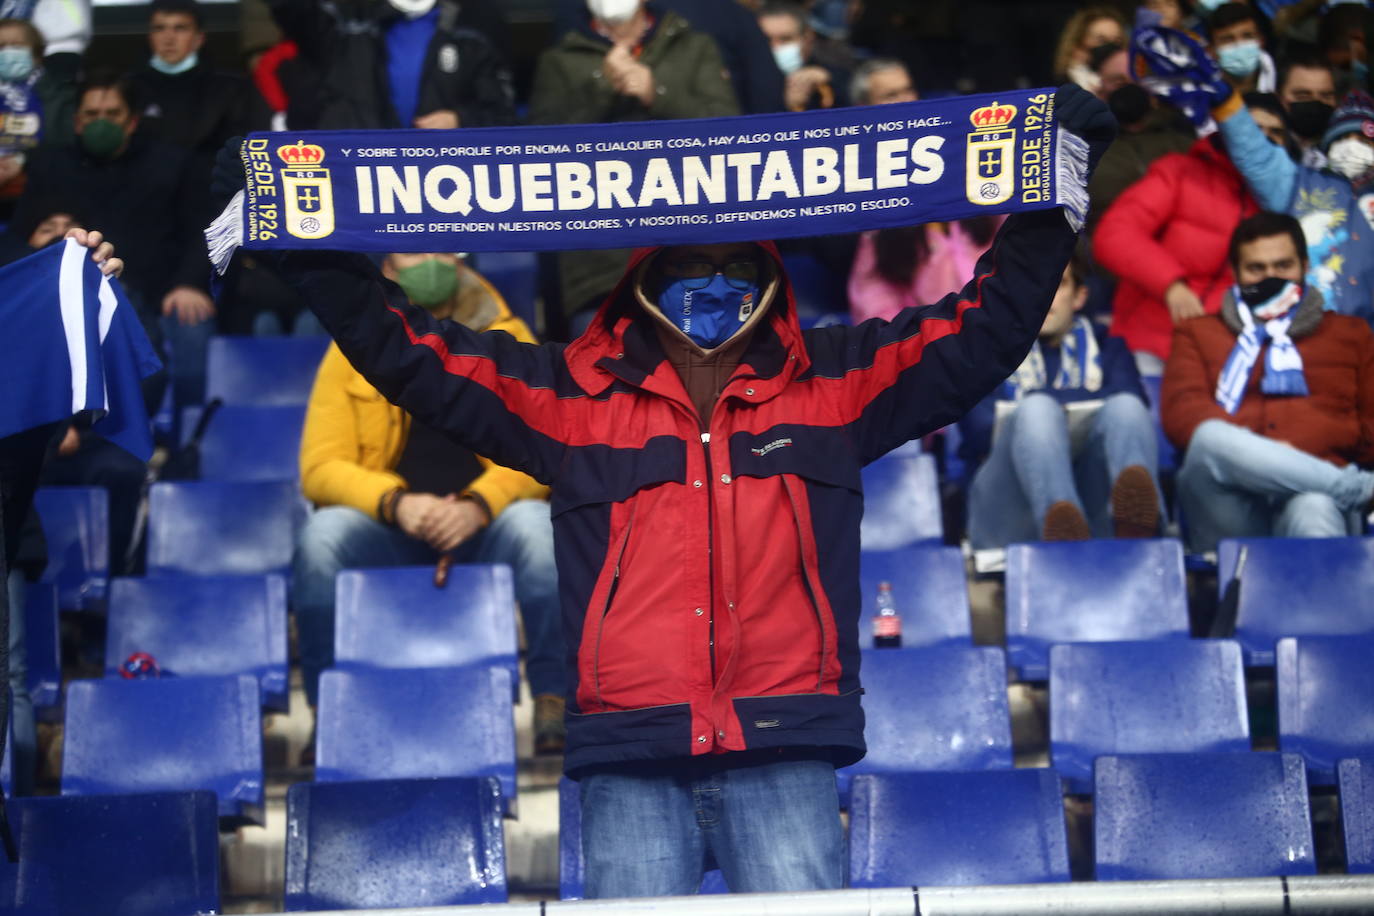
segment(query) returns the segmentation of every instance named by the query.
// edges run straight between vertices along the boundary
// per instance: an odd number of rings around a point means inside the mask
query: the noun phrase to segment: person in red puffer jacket
[[[1113,303],[1111,333],[1125,339],[1142,374],[1161,375],[1175,325],[1189,318],[1216,313],[1233,280],[1226,256],[1231,233],[1239,222],[1259,209],[1216,134],[1198,140],[1187,153],[1165,155],[1154,163],[1142,179],[1122,193],[1102,217],[1094,238],[1094,253],[1101,264],[1120,279]],[[1248,97],[1249,110],[1273,141],[1281,145],[1287,138],[1281,117],[1264,98]]]

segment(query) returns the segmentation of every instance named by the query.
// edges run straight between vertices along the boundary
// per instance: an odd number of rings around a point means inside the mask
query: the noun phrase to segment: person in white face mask
[[[1276,87],[1276,67],[1273,59],[1265,49],[1265,37],[1254,9],[1246,3],[1226,3],[1214,6],[1207,18],[1207,28],[1211,38],[1211,52],[1224,73],[1227,81],[1242,92],[1274,92]]]
[[[71,141],[71,120],[75,111],[75,81],[79,57],[68,52],[45,58],[45,41],[37,28],[27,20],[0,18],[0,219],[8,219],[23,185],[19,178],[29,157],[33,156],[41,145],[59,144]]]
[[[817,38],[802,7],[790,0],[769,0],[758,9],[758,23],[770,42],[775,60],[785,79],[784,101],[789,110],[796,111],[848,106],[847,88],[850,74],[822,65],[815,57]]]

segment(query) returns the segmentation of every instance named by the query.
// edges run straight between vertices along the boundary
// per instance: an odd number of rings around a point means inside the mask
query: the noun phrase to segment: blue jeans
[[[312,707],[317,703],[319,673],[334,663],[335,575],[343,569],[435,564],[439,555],[430,546],[347,506],[330,506],[312,513],[300,535],[293,558],[292,595],[297,621],[302,672],[308,701]],[[536,499],[512,502],[485,528],[450,553],[456,563],[506,563],[512,567],[515,591],[525,630],[527,647],[526,672],[532,693],[564,695],[565,685],[562,633],[549,504]]]
[[[1278,441],[1222,420],[1208,420],[1197,427],[1188,445],[1186,456],[1177,478],[1178,499],[1190,549],[1195,552],[1215,550],[1218,541],[1225,538],[1265,536],[1284,537],[1336,537],[1360,533],[1361,512],[1374,494],[1374,474],[1350,465],[1342,468]]]
[[[9,631],[8,635],[11,735],[13,739],[12,770],[14,781],[14,795],[28,795],[32,793],[37,753],[36,728],[32,701],[28,691],[25,634],[25,582],[20,571],[11,571],[7,585],[9,601]]]
[[[1149,411],[1141,399],[1126,392],[1110,396],[1089,420],[1089,430],[1081,443],[1071,442],[1064,408],[1050,394],[1033,393],[1024,397],[997,433],[989,456],[975,475],[969,491],[969,535],[974,549],[1003,547],[1007,544],[1040,540],[1046,512],[1057,501],[1068,501],[1082,509],[1096,537],[1111,536],[1110,494],[1113,481],[1127,466],[1145,466],[1158,485],[1158,444]]]
[[[588,774],[580,783],[586,898],[607,898],[690,895],[697,892],[709,859],[719,866],[728,887],[735,893],[815,890],[843,888],[847,869],[833,764],[820,760],[800,760],[732,767],[720,757],[627,766],[623,770]]]
[[[297,315],[289,332],[279,315],[273,311],[263,311],[254,316],[252,327],[253,336],[291,336],[298,337],[321,336],[327,333],[311,310],[304,309]]]

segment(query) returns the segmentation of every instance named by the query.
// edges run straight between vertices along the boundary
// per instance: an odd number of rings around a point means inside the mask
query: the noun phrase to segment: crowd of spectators
[[[208,59],[203,11],[194,0],[154,0],[147,8],[148,57],[107,72],[85,65],[91,9],[69,0],[0,3],[0,259],[11,261],[57,240],[70,225],[97,227],[120,246],[129,296],[168,367],[144,392],[150,409],[203,402],[207,342],[214,333],[319,335],[321,329],[264,259],[240,255],[219,289],[211,291],[201,230],[213,217],[207,184],[214,155],[228,139],[255,129],[434,128],[679,119],[906,102],[964,92],[1072,81],[1108,102],[1122,129],[1091,183],[1088,228],[1027,362],[963,421],[961,455],[969,465],[968,534],[977,548],[1036,538],[1157,535],[1175,522],[1198,551],[1234,535],[1333,535],[1362,531],[1374,485],[1374,179],[1374,103],[1368,94],[1367,2],[1164,0],[1094,4],[1000,0],[551,0],[549,39],[532,63],[528,92],[519,91],[509,25],[500,0],[266,0],[278,38],[253,48],[238,68]],[[329,660],[333,571],[348,565],[427,562],[462,545],[461,557],[500,557],[516,566],[537,694],[557,694],[548,622],[551,582],[546,495],[534,482],[450,446],[391,410],[332,349],[320,369],[307,420],[301,472],[304,494],[319,507],[300,544],[294,587],[309,685]],[[882,320],[960,287],[1002,222],[990,217],[789,242],[782,249],[832,280],[833,301],[802,295],[803,308]],[[110,488],[116,574],[138,572],[137,506],[148,470],[85,430],[73,429],[55,449],[46,480]],[[518,324],[498,294],[456,256],[394,254],[385,268],[416,301],[475,328]],[[574,336],[624,271],[628,251],[604,250],[542,258],[543,335]],[[1158,469],[1151,390],[1164,432],[1183,457],[1173,500]],[[1160,41],[1191,80],[1163,79]]]

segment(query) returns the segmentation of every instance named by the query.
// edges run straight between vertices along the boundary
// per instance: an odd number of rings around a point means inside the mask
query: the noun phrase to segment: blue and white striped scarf
[[[1289,335],[1289,328],[1303,295],[1302,288],[1290,281],[1268,300],[1253,309],[1243,300],[1239,285],[1232,290],[1242,329],[1218,379],[1215,395],[1216,402],[1229,414],[1235,414],[1242,402],[1252,369],[1265,342],[1270,341],[1261,388],[1263,394],[1277,396],[1306,396],[1309,392],[1305,378],[1301,356]]]
[[[1092,392],[1100,390],[1103,380],[1099,346],[1090,321],[1082,317],[1077,317],[1069,333],[1065,335],[1060,345],[1060,367],[1052,383],[1049,379],[1046,364],[1040,342],[1036,341],[1027,357],[1014,373],[1004,382],[1000,394],[1001,399],[1016,401],[1030,393],[1048,388],[1057,389],[1069,389],[1082,388]]]

